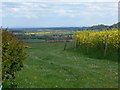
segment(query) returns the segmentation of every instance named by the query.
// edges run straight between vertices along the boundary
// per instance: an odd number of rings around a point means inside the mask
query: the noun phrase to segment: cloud
[[[56,21],[58,26],[60,25],[64,25],[64,21],[66,26],[68,22],[71,25],[77,23],[77,22],[82,24],[89,24],[93,23],[93,22],[97,24],[98,21],[99,23],[104,22],[109,22],[107,23],[115,22],[115,20],[117,17],[117,12],[118,14],[117,7],[118,9],[117,5],[119,4],[115,3],[97,2],[61,2],[47,2],[47,0],[44,0],[44,2],[40,1],[42,2],[3,2],[2,5],[2,9],[3,21],[5,25],[12,25],[12,23],[16,24],[18,26],[24,26],[24,24],[29,26],[36,25],[46,26],[47,25],[52,25],[52,26],[56,25]],[[97,21],[95,22],[93,21]],[[59,23],[60,21],[61,23]]]
[[[3,2],[118,2],[120,0],[3,0],[5,1],[0,1]]]
[[[3,13],[7,13],[2,15],[6,16],[4,15],[9,16],[13,16],[14,14],[14,17],[22,17],[31,18],[35,18],[43,16],[57,15],[60,16],[67,16],[72,17],[88,15],[94,15],[103,16],[111,13],[112,14],[117,14],[114,12],[118,12],[116,11],[117,9],[117,3],[96,3],[98,2],[90,3],[79,3],[81,2],[77,3],[76,2],[72,3],[70,2],[68,3],[64,2],[64,3],[53,2],[51,3],[47,2],[37,3],[36,2],[30,3],[32,2],[27,3],[23,2],[25,3],[19,2],[4,2],[3,5]],[[68,1],[70,0],[66,0]]]
[[[18,8],[11,8],[14,12],[15,10],[15,12],[21,10]]]

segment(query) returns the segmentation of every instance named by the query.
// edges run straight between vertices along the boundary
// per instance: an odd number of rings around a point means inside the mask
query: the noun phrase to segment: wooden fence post
[[[108,43],[109,35],[107,35],[106,38],[105,46],[104,51],[104,55],[105,57],[107,53]]]
[[[67,42],[69,35],[68,35],[65,41],[64,48],[64,50],[66,50],[67,44]]]
[[[67,45],[67,41],[66,39],[64,46],[64,50],[66,50]]]
[[[73,37],[74,41],[73,39],[73,47],[75,50],[76,46],[76,34],[74,34]]]
[[[88,41],[87,48],[87,52],[88,54],[89,46],[89,32],[88,34],[88,38],[87,43]]]
[[[79,42],[78,38],[76,41],[76,48],[78,48]]]

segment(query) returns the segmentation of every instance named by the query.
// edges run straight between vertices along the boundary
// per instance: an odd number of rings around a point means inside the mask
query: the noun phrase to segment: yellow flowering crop
[[[76,31],[75,34],[74,39],[77,39],[80,43],[80,45],[84,44],[88,44],[89,46],[93,46],[98,44],[102,44],[100,43],[105,44],[106,43],[106,39],[108,36],[108,40],[107,40],[109,45],[111,45],[118,48],[119,46],[120,48],[119,44],[120,40],[119,37],[119,33],[118,29],[112,29],[112,30],[98,31],[90,31],[92,30],[84,31]]]
[[[50,34],[52,32],[37,32],[33,33],[24,33],[27,35],[38,34]]]

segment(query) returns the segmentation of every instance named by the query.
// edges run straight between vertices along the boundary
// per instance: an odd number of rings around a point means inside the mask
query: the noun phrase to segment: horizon
[[[8,26],[4,27],[2,25],[2,28],[12,28],[10,29],[15,28],[19,28],[17,29],[22,28],[66,28],[73,27],[71,28],[77,27],[77,28],[90,27],[100,25],[110,26],[114,24],[117,24],[118,22],[112,24],[106,25],[108,24],[98,24],[86,26],[50,26],[38,27],[6,27]]]

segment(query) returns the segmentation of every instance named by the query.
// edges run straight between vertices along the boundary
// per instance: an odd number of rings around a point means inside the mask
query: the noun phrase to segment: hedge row
[[[13,34],[8,32],[5,30],[3,30],[2,35],[2,79],[3,83],[6,79],[15,79],[15,73],[20,70],[22,69],[23,65],[23,61],[25,60],[26,56],[26,54],[24,48],[24,43],[20,41],[16,40],[15,34],[14,36]]]

